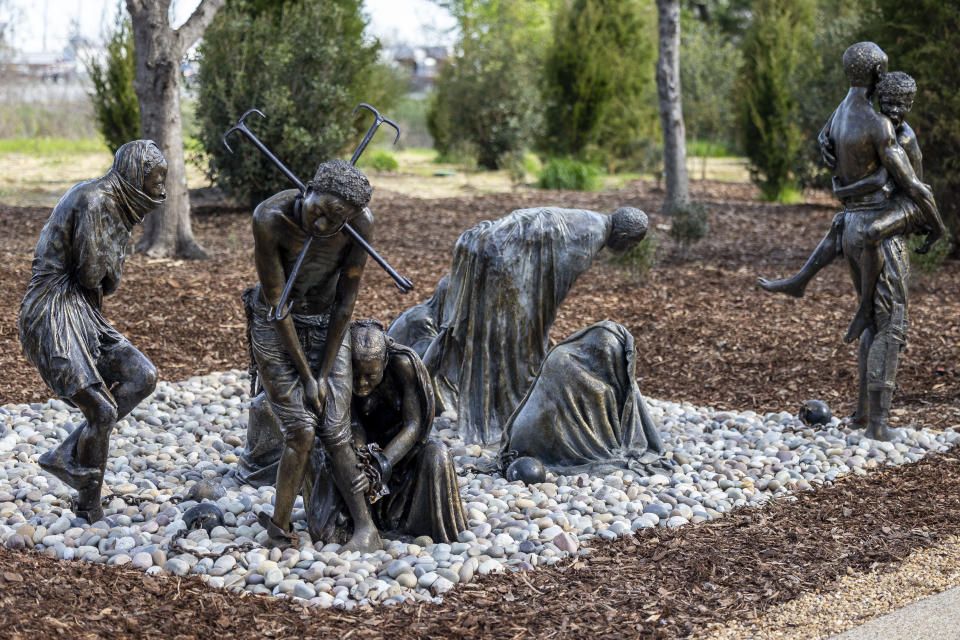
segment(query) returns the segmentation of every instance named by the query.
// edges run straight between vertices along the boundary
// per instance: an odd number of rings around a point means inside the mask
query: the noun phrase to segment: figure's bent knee
[[[287,430],[284,435],[284,439],[286,446],[300,453],[308,452],[313,448],[315,433],[313,426],[307,424],[291,430]]]
[[[145,361],[139,372],[139,386],[140,392],[144,398],[150,395],[155,391],[158,381],[158,372],[155,366],[150,361]]]

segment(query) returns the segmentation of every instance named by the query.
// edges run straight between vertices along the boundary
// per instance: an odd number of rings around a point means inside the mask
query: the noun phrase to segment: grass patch
[[[541,172],[537,186],[543,189],[593,191],[600,187],[603,170],[597,165],[566,158],[556,158],[549,161]]]
[[[88,138],[76,139],[51,137],[31,138],[20,137],[0,139],[0,153],[40,156],[49,156],[74,153],[96,153],[108,151],[106,144],[102,140],[95,138]]]
[[[88,100],[42,103],[12,102],[0,102],[0,138],[74,138],[78,139],[95,138],[98,134],[92,113],[92,108]]]
[[[361,168],[371,168],[377,171],[389,172],[398,170],[399,164],[396,158],[389,153],[381,149],[374,149],[367,155],[360,158],[357,165]]]
[[[687,156],[694,157],[723,158],[734,157],[736,154],[729,149],[726,143],[700,139],[687,141],[686,148]]]

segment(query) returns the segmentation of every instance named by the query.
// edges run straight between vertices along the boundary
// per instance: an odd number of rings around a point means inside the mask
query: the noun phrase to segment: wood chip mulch
[[[781,499],[761,509],[740,509],[722,519],[673,531],[655,530],[607,544],[596,541],[593,554],[551,568],[489,576],[445,595],[442,605],[407,605],[350,611],[307,609],[298,604],[265,596],[240,595],[208,587],[196,577],[148,577],[137,570],[77,562],[61,562],[36,553],[19,554],[0,548],[0,636],[24,640],[42,637],[97,638],[147,637],[164,638],[523,638],[682,638],[704,630],[709,623],[752,618],[809,590],[831,591],[842,574],[892,566],[915,550],[960,532],[960,460],[950,452],[904,467],[886,468],[866,476],[845,478],[832,487],[801,493],[796,500]]]
[[[446,595],[444,604],[352,613],[310,610],[272,598],[245,597],[207,588],[195,578],[150,577],[121,568],[58,562],[44,556],[0,551],[0,638],[218,637],[681,637],[704,629],[707,623],[752,616],[810,589],[831,589],[836,575],[894,563],[915,549],[960,532],[960,466],[951,454],[906,467],[883,470],[756,511],[742,511],[716,522],[598,546],[595,556],[554,569],[491,577]],[[856,391],[854,348],[840,341],[855,306],[853,289],[841,264],[826,269],[801,301],[756,290],[756,276],[780,277],[798,268],[829,225],[836,206],[827,194],[813,194],[808,205],[788,206],[760,203],[752,186],[695,182],[694,196],[711,205],[711,234],[681,262],[665,232],[669,220],[652,212],[650,225],[658,231],[664,258],[641,283],[602,261],[580,279],[560,311],[551,335],[556,341],[593,322],[610,318],[623,324],[637,337],[640,389],[651,397],[737,410],[794,411],[807,398],[821,397],[841,416],[852,409]],[[166,381],[247,365],[239,293],[254,280],[248,212],[208,209],[194,218],[198,238],[216,257],[201,263],[151,259],[143,254],[129,257],[120,291],[106,301],[106,317],[155,363]],[[372,262],[366,271],[355,314],[389,321],[409,305],[424,300],[449,266],[452,247],[459,233],[483,219],[500,217],[515,208],[551,204],[609,211],[626,204],[657,212],[664,194],[648,183],[636,183],[621,191],[602,193],[517,193],[428,200],[377,192],[373,205],[378,222],[375,244],[395,267],[419,285],[411,296],[400,296]],[[960,423],[960,262],[950,262],[932,277],[916,277],[911,284],[911,327],[898,378],[894,421],[947,429]],[[50,394],[20,353],[15,317],[27,282],[35,240],[49,209],[0,207],[0,403],[43,401]]]

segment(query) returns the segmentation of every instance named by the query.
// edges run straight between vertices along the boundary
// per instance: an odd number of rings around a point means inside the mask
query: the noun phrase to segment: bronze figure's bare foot
[[[75,489],[81,490],[99,481],[101,470],[97,467],[86,467],[77,464],[72,457],[65,454],[60,446],[41,455],[38,461],[41,468]]]
[[[805,288],[806,284],[794,278],[790,278],[771,281],[764,278],[758,278],[757,285],[768,292],[781,293],[795,297],[800,298],[805,295]]]
[[[871,325],[872,319],[872,314],[866,312],[862,306],[857,312],[850,324],[844,338],[844,342],[849,344],[859,339],[862,333]]]
[[[895,439],[900,435],[898,431],[890,428],[885,423],[871,423],[864,432],[864,436],[879,441],[891,441]]]
[[[853,428],[864,429],[867,425],[867,420],[866,416],[858,411],[855,411],[841,421],[843,422],[841,423],[849,425]]]
[[[74,505],[73,510],[77,517],[86,520],[88,523],[93,524],[104,519],[104,513],[99,500],[97,500],[84,507],[78,500]]]
[[[341,551],[358,551],[366,553],[381,550],[383,547],[381,539],[375,526],[371,526],[367,528],[356,529],[350,540],[341,548]]]

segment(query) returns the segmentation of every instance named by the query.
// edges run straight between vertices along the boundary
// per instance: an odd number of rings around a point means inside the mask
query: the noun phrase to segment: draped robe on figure
[[[485,221],[463,233],[456,243],[453,263],[437,321],[440,332],[424,357],[444,410],[457,412],[458,433],[468,442],[490,443],[498,439],[503,425],[522,397],[547,351],[549,332],[561,304],[578,277],[588,270],[605,244],[610,226],[609,216],[592,211],[549,207],[515,211],[496,221]]]
[[[664,449],[660,436],[649,414],[635,378],[636,358],[634,339],[626,327],[611,321],[603,321],[578,331],[550,350],[526,394],[504,427],[501,442],[500,458],[504,466],[520,455],[534,457],[558,474],[601,473],[627,468],[643,473],[662,470],[656,462]]]

